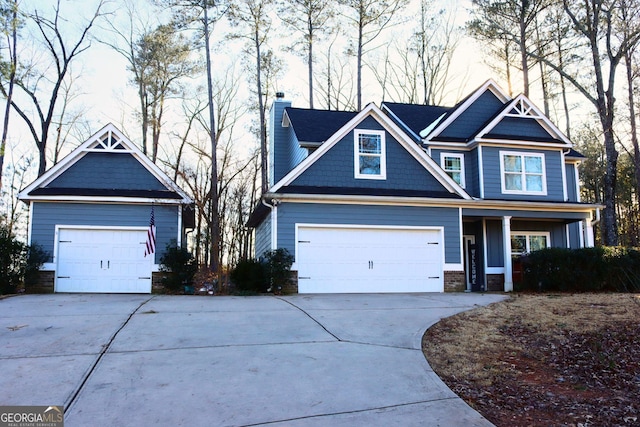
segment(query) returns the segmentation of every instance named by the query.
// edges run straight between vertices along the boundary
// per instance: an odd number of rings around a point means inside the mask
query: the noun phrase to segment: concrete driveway
[[[64,405],[66,426],[140,426],[144,425],[235,426],[271,425],[280,426],[351,426],[355,425],[450,426],[491,426],[489,422],[465,404],[433,372],[421,352],[421,338],[426,329],[443,317],[503,299],[502,295],[460,294],[315,295],[239,297],[61,294],[19,296],[0,300],[0,405]]]

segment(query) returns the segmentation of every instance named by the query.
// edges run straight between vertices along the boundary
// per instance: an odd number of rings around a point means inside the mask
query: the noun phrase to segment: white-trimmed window
[[[355,178],[366,179],[386,179],[386,162],[385,131],[367,130],[354,130],[354,160]]]
[[[450,177],[463,188],[465,187],[464,158],[464,155],[459,153],[441,153],[441,166]]]
[[[517,256],[532,252],[549,247],[550,245],[550,233],[546,232],[525,232],[513,231],[511,234],[511,250],[512,256]]]
[[[546,195],[545,155],[541,153],[528,153],[500,151],[500,158],[502,193],[509,194],[527,194]]]

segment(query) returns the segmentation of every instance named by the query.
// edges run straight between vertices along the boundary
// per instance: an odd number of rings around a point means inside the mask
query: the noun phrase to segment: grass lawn
[[[449,387],[475,409],[497,426],[640,426],[640,294],[513,294],[510,299],[444,319],[427,331],[423,338],[423,352],[433,369]]]

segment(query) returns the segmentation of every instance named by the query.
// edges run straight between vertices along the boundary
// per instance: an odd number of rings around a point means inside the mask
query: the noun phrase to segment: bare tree
[[[205,68],[207,84],[207,90],[209,106],[208,111],[208,128],[211,157],[210,179],[211,183],[210,190],[207,196],[210,202],[212,212],[218,212],[218,194],[216,190],[218,186],[217,165],[217,143],[214,99],[210,39],[212,28],[227,12],[228,6],[225,1],[209,0],[156,0],[159,4],[171,7],[174,12],[174,24],[179,28],[186,28],[196,23],[198,31],[198,41],[203,40],[204,46],[206,66]],[[209,261],[209,267],[215,274],[220,274],[220,260],[217,256],[220,252],[219,246],[221,233],[217,215],[214,215],[210,227],[210,251],[212,255]]]
[[[534,39],[537,20],[539,15],[548,5],[549,0],[530,0],[526,1],[516,0],[472,0],[474,18],[467,25],[471,34],[479,39],[491,42],[498,41],[500,46],[504,46],[504,41],[509,40],[517,47],[520,54],[520,66],[523,78],[523,92],[525,96],[529,96],[529,72],[530,68],[529,57],[530,48],[528,41]]]
[[[334,15],[334,11],[331,1],[323,0],[280,0],[279,10],[282,21],[290,27],[303,35],[303,51],[306,55],[308,79],[309,108],[314,109],[314,74],[313,70],[314,58],[314,47],[317,41],[318,36],[329,31],[328,23]]]
[[[259,115],[259,135],[261,155],[261,186],[263,194],[268,188],[268,160],[266,110],[265,95],[263,83],[263,73],[266,55],[265,46],[272,23],[270,17],[273,4],[273,0],[241,0],[231,7],[229,15],[234,25],[243,27],[241,31],[234,34],[235,37],[246,39],[248,43],[248,50],[253,58],[254,65],[255,91]]]
[[[389,94],[391,100],[398,102],[419,103],[435,105],[441,104],[447,92],[451,77],[450,69],[454,53],[459,41],[456,26],[454,22],[455,10],[448,11],[444,9],[434,10],[434,0],[421,0],[417,26],[412,32],[412,37],[402,38],[387,47],[386,54],[382,60],[374,60],[370,68],[383,89],[383,100]]]
[[[8,134],[9,119],[15,81],[17,65],[17,49],[18,30],[21,25],[21,22],[18,17],[18,0],[3,0],[0,4],[0,24],[2,29],[2,33],[6,40],[6,48],[9,60],[0,62],[1,69],[0,74],[3,78],[7,80],[7,89],[5,94],[6,100],[3,123],[3,128],[0,143],[0,191],[2,188],[2,179],[5,151]],[[4,89],[4,81],[2,86]]]
[[[407,4],[407,0],[339,0],[339,3],[343,5],[346,13],[343,15],[349,24],[354,27],[357,33],[355,45],[351,50],[354,54],[356,58],[356,107],[358,111],[362,109],[362,79],[363,59],[366,54],[376,48],[373,43],[383,31],[386,28],[390,26],[395,15]]]
[[[578,75],[570,74],[548,58],[536,57],[536,59],[542,60],[572,83],[581,94],[595,106],[603,132],[606,161],[606,171],[604,185],[603,243],[607,245],[618,245],[618,229],[616,211],[616,191],[618,154],[613,127],[615,115],[615,81],[617,67],[624,58],[625,54],[634,48],[640,42],[640,22],[636,22],[634,26],[627,29],[626,33],[621,30],[620,25],[623,21],[620,16],[620,0],[583,0],[575,2],[563,0],[564,9],[573,24],[574,30],[587,45],[593,73],[592,78],[583,83]],[[608,67],[608,76],[604,73]],[[615,34],[620,35],[617,41]]]
[[[61,15],[60,0],[54,4],[53,17],[43,16],[37,9],[26,18],[34,23],[44,48],[43,53],[49,57],[50,63],[48,67],[38,71],[36,64],[18,66],[20,72],[16,74],[15,86],[20,89],[28,101],[20,105],[12,98],[11,105],[18,115],[23,119],[31,134],[39,152],[39,161],[38,176],[42,175],[46,169],[46,160],[47,144],[54,118],[60,90],[72,63],[78,56],[90,47],[89,34],[95,22],[102,14],[103,0],[98,4],[92,17],[88,20],[75,41],[70,43],[66,41],[62,31],[65,25],[65,20]],[[8,98],[8,89],[3,82],[0,88],[3,95]],[[33,109],[34,117],[29,113]],[[44,85],[46,80],[51,85]]]

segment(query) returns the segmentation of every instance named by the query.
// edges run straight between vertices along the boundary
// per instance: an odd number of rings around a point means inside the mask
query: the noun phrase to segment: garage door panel
[[[443,292],[442,263],[442,253],[440,241],[440,231],[431,229],[359,228],[341,228],[306,226],[299,226],[298,231],[297,261],[300,293],[379,292]]]
[[[151,275],[152,257],[144,257],[144,242],[146,238],[146,230],[98,229],[72,229],[60,228],[59,233],[58,244],[56,282],[56,292],[130,293],[151,293]]]

